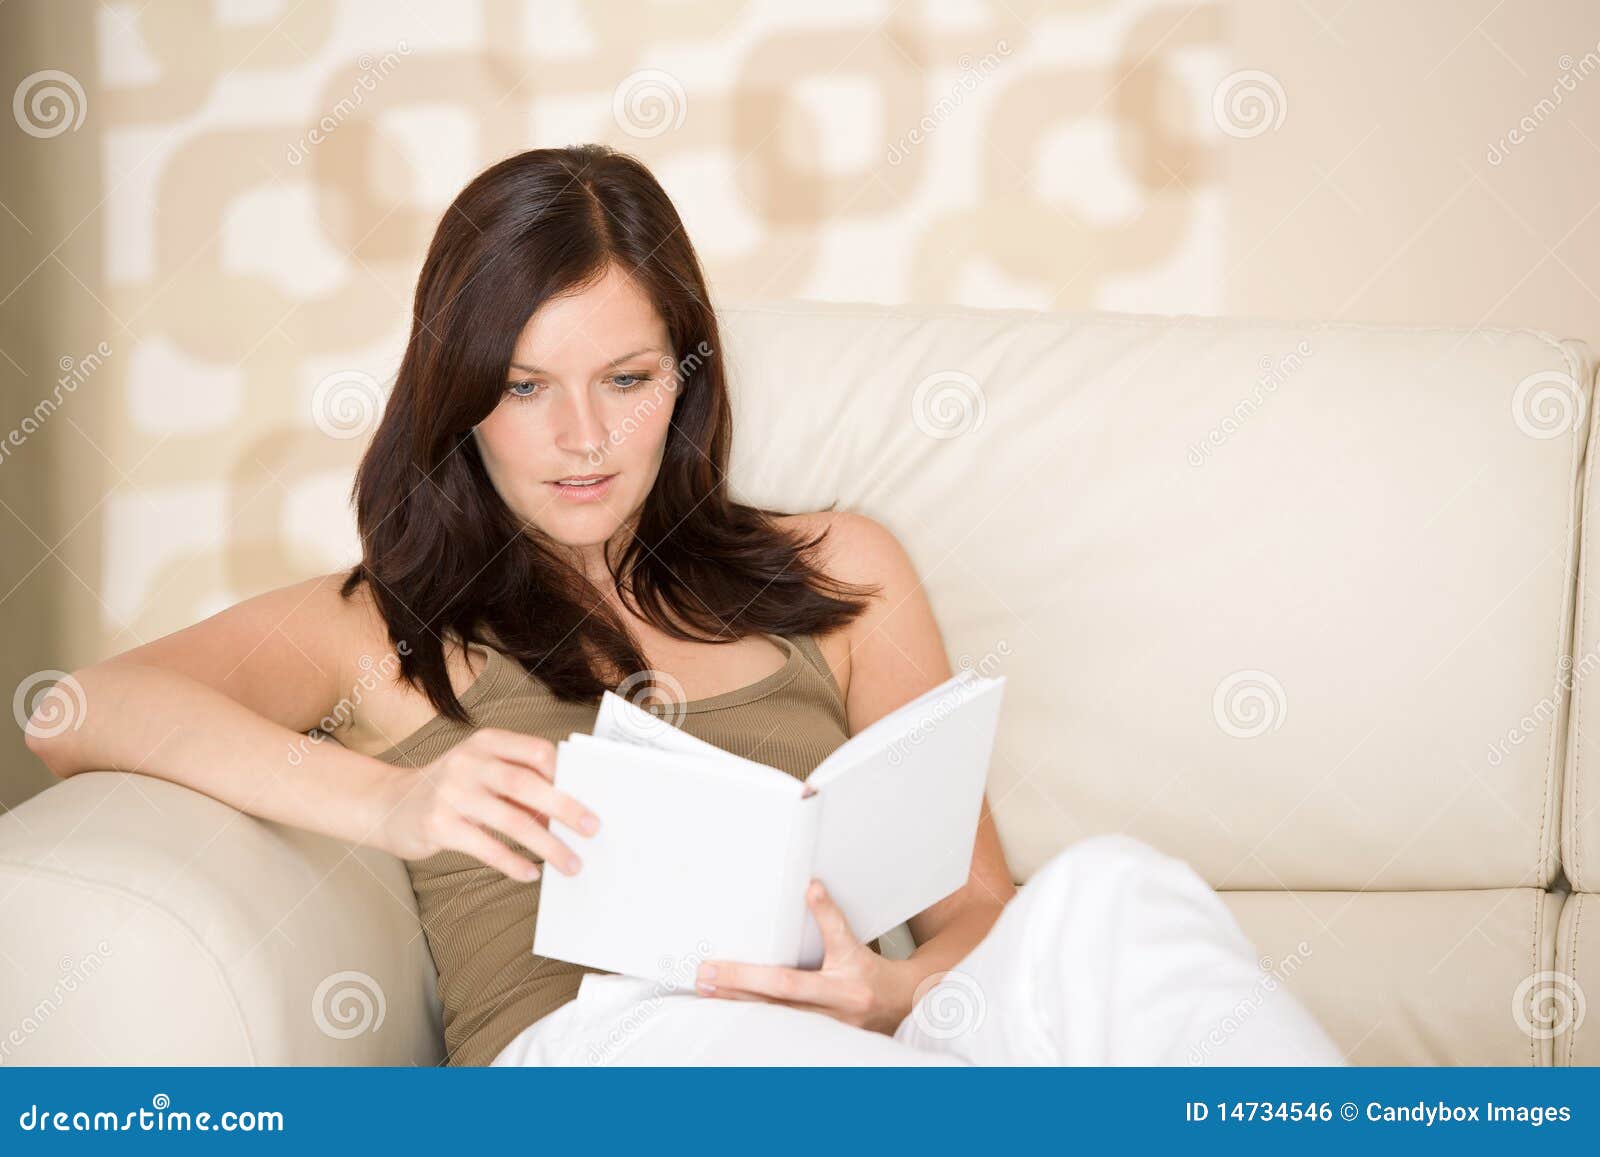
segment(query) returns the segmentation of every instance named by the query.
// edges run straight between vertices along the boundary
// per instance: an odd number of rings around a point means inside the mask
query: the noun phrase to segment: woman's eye
[[[525,380],[507,383],[506,393],[515,399],[530,399],[539,396],[543,391],[544,387],[543,383]],[[616,389],[622,392],[628,392],[651,380],[648,375],[630,374],[617,374],[610,379]]]

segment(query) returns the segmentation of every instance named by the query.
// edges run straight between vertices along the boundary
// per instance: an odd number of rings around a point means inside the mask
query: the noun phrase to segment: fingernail
[[[703,965],[699,970],[697,979],[702,982],[708,983],[715,980],[716,976],[716,969],[714,965]]]
[[[523,871],[523,880],[530,882],[539,878],[540,870],[537,866],[531,866]]]
[[[586,834],[593,835],[597,830],[598,826],[598,822],[597,818],[591,815],[585,815],[580,821],[579,828]]]
[[[581,866],[581,862],[579,858],[575,856],[570,856],[565,863],[565,870],[569,875],[577,872]]]
[[[713,994],[716,990],[714,985],[703,982],[697,982],[697,990],[702,993],[708,995]]]

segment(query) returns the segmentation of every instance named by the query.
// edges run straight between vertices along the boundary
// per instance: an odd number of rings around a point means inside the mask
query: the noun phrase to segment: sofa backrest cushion
[[[784,510],[855,509],[885,523],[909,549],[934,604],[951,659],[1009,679],[989,792],[1009,860],[1021,880],[1066,843],[1098,831],[1123,830],[1192,862],[1215,887],[1248,889],[1489,888],[1548,884],[1555,874],[1580,478],[1594,366],[1581,346],[1534,332],[1399,328],[798,303],[746,303],[720,312],[736,420],[731,482],[741,499]]]

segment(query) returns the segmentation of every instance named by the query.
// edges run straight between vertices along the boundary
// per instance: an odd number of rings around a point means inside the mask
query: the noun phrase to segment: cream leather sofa
[[[787,509],[856,508],[888,524],[907,545],[929,589],[952,659],[1010,680],[989,792],[1019,881],[1071,840],[1121,829],[1191,862],[1223,895],[1261,951],[1264,990],[1280,982],[1301,995],[1357,1064],[1592,1064],[1600,1061],[1600,1011],[1586,1016],[1585,988],[1600,996],[1600,613],[1586,583],[1595,496],[1586,459],[1596,365],[1582,345],[1539,333],[775,303],[723,311],[737,419],[734,486],[746,499]],[[0,1060],[8,1063],[431,1064],[442,1059],[432,965],[400,862],[248,817],[203,796],[147,776],[89,772],[52,788],[0,820]]]

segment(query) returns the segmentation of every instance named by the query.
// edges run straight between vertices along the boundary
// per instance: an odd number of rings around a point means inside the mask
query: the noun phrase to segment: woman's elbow
[[[54,775],[60,779],[68,778],[75,770],[63,755],[61,737],[38,734],[32,727],[30,719],[30,725],[26,732],[26,747]]]
[[[85,703],[80,684],[74,675],[69,675],[37,695],[23,729],[25,745],[55,776],[64,779],[83,768],[75,759],[77,733],[84,723]]]

